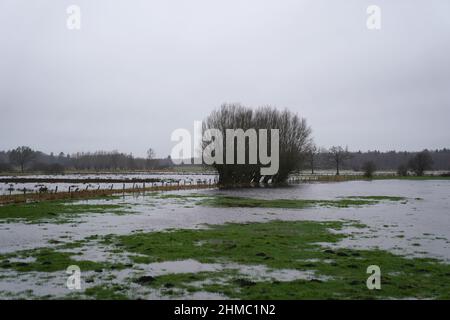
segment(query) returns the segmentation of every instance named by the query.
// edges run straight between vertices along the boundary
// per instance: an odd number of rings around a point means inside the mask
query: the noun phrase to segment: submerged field
[[[56,298],[79,299],[85,298],[108,299],[194,299],[198,298],[279,299],[338,299],[407,298],[450,299],[450,286],[447,280],[450,275],[450,231],[447,224],[450,206],[449,181],[406,181],[385,180],[369,182],[360,181],[302,184],[284,188],[272,188],[143,193],[86,200],[58,201],[0,206],[0,298],[52,299]],[[69,290],[66,285],[68,275],[65,270],[71,265],[77,265],[81,270],[81,290]],[[381,270],[381,290],[369,290],[366,285],[369,265],[378,265]]]

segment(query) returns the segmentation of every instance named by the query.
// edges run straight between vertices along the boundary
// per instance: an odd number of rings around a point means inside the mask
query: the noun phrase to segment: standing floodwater
[[[15,215],[25,217],[18,220],[7,216],[4,209],[0,226],[0,246],[4,277],[0,284],[8,292],[21,292],[24,286],[32,286],[39,295],[52,294],[60,297],[66,291],[57,284],[65,277],[59,273],[50,274],[43,272],[47,267],[38,267],[39,273],[9,271],[12,262],[22,264],[26,267],[13,267],[17,270],[27,270],[28,265],[40,261],[42,250],[53,250],[75,254],[76,259],[87,260],[97,263],[130,261],[110,274],[121,282],[126,282],[142,272],[164,277],[168,274],[208,272],[221,274],[228,270],[241,270],[241,276],[249,277],[257,281],[266,281],[272,277],[285,281],[305,279],[329,280],[331,276],[318,274],[312,270],[299,270],[292,267],[274,270],[262,265],[241,265],[234,262],[205,264],[197,261],[198,257],[193,256],[179,261],[168,261],[158,264],[142,264],[146,259],[135,265],[130,254],[111,247],[116,241],[104,240],[116,237],[131,237],[135,234],[154,234],[158,231],[183,229],[192,230],[204,230],[229,223],[284,222],[342,222],[343,226],[331,231],[339,237],[339,241],[323,244],[334,250],[383,250],[411,258],[418,257],[436,258],[443,262],[450,262],[450,229],[448,224],[450,209],[450,180],[413,181],[409,180],[375,180],[331,183],[302,183],[279,188],[216,189],[126,194],[102,199],[77,200],[51,208],[47,202],[35,205],[45,210],[63,212],[70,207],[70,213],[52,214],[26,217],[27,207],[19,207]],[[34,280],[49,277],[56,277],[46,290],[46,282],[36,285]],[[146,292],[145,297],[164,298],[164,293]],[[223,295],[206,294],[199,292],[190,297],[223,297]],[[233,232],[227,239],[233,249]],[[143,242],[138,241],[129,248],[139,247]],[[281,232],[275,239],[282,239],[286,235]],[[313,258],[310,264],[321,259]],[[36,214],[43,213],[34,208]],[[265,253],[259,252],[263,260]],[[101,277],[100,282],[108,281]],[[136,293],[140,298],[142,293]]]

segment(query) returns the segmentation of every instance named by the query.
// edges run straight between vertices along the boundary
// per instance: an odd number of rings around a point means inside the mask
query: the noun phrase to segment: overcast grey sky
[[[193,120],[202,120],[211,110],[226,102],[239,102],[247,106],[271,105],[292,110],[307,118],[318,146],[348,145],[350,149],[409,150],[450,147],[450,0],[398,0],[394,1],[334,0],[160,0],[156,1],[96,0],[77,1],[45,0],[1,0],[0,8],[0,149],[9,149],[23,144],[47,152],[68,152],[116,149],[142,156],[148,147],[153,147],[159,156],[168,156],[173,145],[169,136],[175,128],[193,129]],[[382,10],[381,30],[368,30],[366,8],[372,4],[378,5]],[[81,9],[81,30],[68,30],[66,7],[76,3]]]

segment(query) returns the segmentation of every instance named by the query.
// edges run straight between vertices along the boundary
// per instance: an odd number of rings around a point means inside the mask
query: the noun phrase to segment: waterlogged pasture
[[[121,174],[117,173],[107,174],[103,173],[101,174],[76,174],[54,175],[24,175],[19,177],[15,176],[0,176],[0,195],[13,195],[27,193],[36,193],[43,189],[47,190],[47,192],[63,192],[83,190],[110,190],[108,189],[119,190],[146,187],[154,186],[175,185],[190,185],[214,183],[217,178],[216,174],[182,173],[184,174],[161,173],[127,173]],[[23,182],[19,180],[37,180],[33,182]],[[142,182],[136,182],[137,181],[147,180],[146,184]],[[52,180],[60,180],[58,183]]]
[[[450,275],[450,229],[448,224],[450,211],[450,180],[413,181],[391,180],[307,183],[280,188],[265,188],[138,193],[88,200],[60,201],[2,206],[0,210],[0,298],[30,298],[165,299],[252,298],[256,299],[349,298],[450,298],[450,286],[447,280]],[[379,265],[382,272],[382,290],[369,291],[366,286],[366,270],[369,265]],[[81,270],[82,290],[68,290],[66,268],[70,265],[78,265]]]

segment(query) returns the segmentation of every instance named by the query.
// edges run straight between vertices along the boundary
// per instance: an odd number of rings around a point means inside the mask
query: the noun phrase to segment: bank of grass
[[[152,278],[148,281],[144,285],[176,295],[181,291],[189,292],[204,291],[242,299],[333,299],[410,298],[431,298],[446,299],[450,298],[450,285],[447,280],[450,275],[450,265],[432,259],[416,258],[409,258],[378,250],[327,249],[322,244],[333,244],[347,236],[330,230],[340,230],[347,225],[343,222],[315,222],[305,221],[289,222],[276,221],[265,223],[215,225],[203,230],[180,230],[168,232],[145,233],[105,238],[105,242],[118,245],[125,250],[141,256],[130,256],[137,263],[145,263],[193,259],[206,263],[232,262],[245,265],[264,265],[273,269],[293,269],[303,271],[312,270],[317,274],[317,279],[285,281],[270,280],[260,281],[243,276],[238,270],[225,270],[214,272],[170,274]],[[382,271],[382,290],[367,290],[366,281],[368,275],[366,271],[369,265],[379,265]]]
[[[395,196],[350,196],[345,198],[352,199],[363,199],[367,200],[384,201],[384,200],[391,201],[402,201],[407,199],[405,197]]]
[[[19,204],[10,204],[0,206],[0,220],[5,220],[9,222],[20,220],[25,220],[26,222],[37,223],[46,220],[52,220],[52,222],[61,223],[66,221],[66,218],[68,218],[87,213],[107,213],[105,212],[120,214],[124,213],[127,206],[120,204],[95,204],[83,203],[75,201],[59,200],[54,201],[48,201]]]
[[[300,209],[314,207],[329,207],[342,208],[357,207],[367,205],[373,205],[383,201],[396,201],[407,200],[403,197],[389,196],[353,196],[330,200],[295,199],[259,199],[243,197],[217,195],[215,196],[205,197],[197,202],[197,204],[214,207],[225,207],[274,208],[296,209]]]
[[[258,207],[263,208],[273,208],[300,209],[314,207],[330,207],[345,208],[376,204],[382,201],[406,201],[406,197],[378,195],[360,196],[354,196],[342,197],[337,199],[327,200],[305,199],[262,199],[243,197],[231,196],[220,194],[211,194],[192,193],[188,194],[162,194],[158,195],[158,198],[163,199],[173,199],[179,202],[193,202],[198,205],[214,207],[245,207],[254,208]]]

